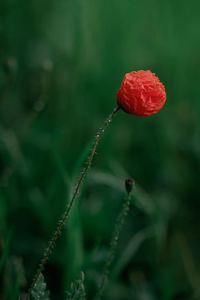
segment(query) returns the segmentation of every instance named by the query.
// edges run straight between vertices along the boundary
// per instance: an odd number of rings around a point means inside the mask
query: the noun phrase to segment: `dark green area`
[[[87,299],[91,299],[96,292],[106,257],[115,221],[125,196],[124,180],[132,176],[136,182],[132,206],[120,240],[116,259],[112,269],[111,278],[103,299],[130,300],[169,300],[200,299],[200,217],[200,36],[200,1],[156,0],[107,0],[56,0],[0,0],[0,225],[0,300],[18,299],[18,294],[26,292],[34,272],[58,219],[70,197],[83,162],[87,156],[89,146],[97,130],[116,105],[116,94],[125,73],[134,70],[149,69],[157,74],[166,87],[167,103],[159,113],[146,118],[129,115],[119,111],[104,136],[89,174],[80,193],[69,222],[52,255],[44,274],[52,299],[65,299],[71,281],[80,277],[80,270],[84,271]]]

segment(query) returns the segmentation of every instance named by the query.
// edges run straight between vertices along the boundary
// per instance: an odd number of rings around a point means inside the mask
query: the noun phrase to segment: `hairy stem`
[[[95,299],[97,300],[101,300],[106,284],[108,280],[108,277],[110,273],[110,268],[115,258],[116,254],[117,247],[120,234],[121,233],[124,222],[127,215],[130,207],[131,197],[131,193],[129,192],[123,204],[122,210],[120,212],[116,220],[113,236],[111,240],[109,254],[108,252],[108,257],[106,261],[106,263],[103,274],[100,286]]]
[[[45,250],[42,258],[36,271],[35,276],[34,276],[30,287],[28,291],[27,298],[25,299],[29,299],[33,288],[38,279],[39,275],[43,271],[46,264],[52,251],[54,248],[58,238],[61,234],[64,226],[68,219],[75,200],[80,189],[80,187],[90,167],[95,154],[96,149],[101,138],[102,137],[105,130],[107,128],[113,117],[117,112],[120,108],[121,107],[116,107],[113,111],[108,117],[105,121],[103,125],[99,130],[95,138],[95,140],[88,158],[86,165],[83,169],[76,185],[75,188],[73,195],[64,213],[59,220],[57,224],[56,230],[54,232],[51,239],[48,244],[47,248]]]

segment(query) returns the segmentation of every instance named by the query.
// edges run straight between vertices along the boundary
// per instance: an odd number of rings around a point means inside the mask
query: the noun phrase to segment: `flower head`
[[[164,85],[162,84],[157,76],[149,70],[145,71],[142,70],[138,71],[134,71],[126,74],[124,78],[120,89],[117,93],[117,103],[125,112],[141,116],[148,116],[152,114],[157,113],[163,106],[166,100],[166,94]]]

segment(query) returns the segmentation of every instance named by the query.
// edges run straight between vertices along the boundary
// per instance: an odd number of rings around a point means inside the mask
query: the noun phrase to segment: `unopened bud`
[[[135,185],[135,180],[131,179],[126,179],[125,184],[126,190],[128,194],[132,192],[132,190]]]

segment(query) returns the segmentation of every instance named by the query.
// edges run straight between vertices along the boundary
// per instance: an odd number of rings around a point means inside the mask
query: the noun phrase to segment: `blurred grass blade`
[[[116,175],[111,175],[110,173],[99,171],[101,170],[92,170],[92,171],[89,176],[90,180],[88,181],[92,184],[95,184],[104,185],[108,186],[122,193],[124,193],[124,178],[120,178],[115,176]]]
[[[153,236],[153,232],[152,228],[148,228],[143,230],[142,230],[135,234],[126,247],[122,253],[121,253],[119,258],[116,263],[112,273],[112,276],[117,277],[127,265],[134,256],[143,242],[148,238],[152,237]]]
[[[155,204],[152,199],[141,187],[137,184],[134,192],[135,198],[135,206],[137,206],[137,207],[148,215],[151,216],[154,214],[156,209]]]
[[[10,230],[7,237],[5,244],[5,248],[3,250],[2,254],[0,258],[0,273],[6,260],[8,256],[8,253],[11,240],[13,231],[11,230]]]
[[[64,168],[64,163],[62,161],[60,157],[57,153],[53,151],[52,153],[51,151],[52,158],[55,164],[58,171],[57,173],[60,175],[64,183],[66,188],[69,188],[70,180],[70,176],[65,167]]]
[[[89,141],[83,149],[78,158],[76,162],[75,163],[72,173],[72,179],[74,179],[74,181],[79,173],[80,169],[82,165],[86,160],[89,154],[93,144],[93,139]]]
[[[182,233],[177,232],[175,237],[176,239],[177,245],[179,249],[180,254],[182,259],[186,274],[193,290],[194,294],[194,299],[200,299],[200,274],[197,266],[194,260],[193,254],[190,248],[187,240],[184,234]]]

